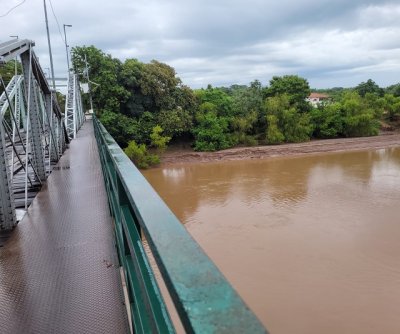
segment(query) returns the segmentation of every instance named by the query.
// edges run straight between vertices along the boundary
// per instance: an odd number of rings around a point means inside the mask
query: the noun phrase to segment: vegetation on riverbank
[[[400,116],[400,83],[383,89],[370,80],[362,83],[353,89],[337,88],[325,90],[332,98],[330,102],[313,107],[305,100],[311,91],[307,80],[296,75],[277,76],[272,78],[268,86],[264,86],[257,79],[248,85],[233,85],[229,87],[214,87],[210,85],[205,89],[194,90],[184,85],[171,66],[154,60],[149,63],[143,63],[135,59],[128,59],[122,62],[94,47],[73,47],[72,56],[74,68],[79,74],[84,72],[84,58],[86,54],[90,69],[90,79],[97,84],[92,86],[94,107],[105,127],[138,166],[145,167],[159,162],[158,154],[165,149],[168,142],[190,142],[195,151],[216,151],[240,145],[249,146],[264,144],[273,144],[308,141],[312,138],[329,138],[363,136],[370,136],[378,134],[381,121],[390,122]],[[80,79],[85,83],[85,75]]]

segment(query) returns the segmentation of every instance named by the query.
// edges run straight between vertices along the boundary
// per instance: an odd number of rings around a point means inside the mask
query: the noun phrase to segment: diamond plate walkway
[[[70,146],[48,179],[47,184],[33,201],[26,215],[0,250],[0,330],[1,334],[18,333],[129,333],[129,328],[124,305],[116,252],[114,245],[114,236],[93,128],[92,120],[85,122],[76,139],[71,142]]]

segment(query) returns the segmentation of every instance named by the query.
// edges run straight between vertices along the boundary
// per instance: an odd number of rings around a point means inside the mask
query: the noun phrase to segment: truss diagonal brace
[[[35,87],[33,76],[30,71],[30,53],[31,52],[27,51],[21,54],[21,60],[23,69],[26,101],[30,101],[28,103],[31,109],[27,111],[29,114],[30,129],[32,140],[32,149],[34,157],[33,161],[40,181],[46,181],[45,158],[42,145],[41,123],[40,116],[40,112],[38,106],[38,102],[35,97],[36,95],[34,91]],[[30,91],[28,87],[30,81]]]

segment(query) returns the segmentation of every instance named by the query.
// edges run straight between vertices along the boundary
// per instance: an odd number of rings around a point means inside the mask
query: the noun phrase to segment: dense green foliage
[[[150,166],[160,163],[160,161],[159,156],[158,156],[154,154],[150,154],[147,149],[145,144],[142,144],[138,145],[133,139],[124,150],[124,151],[129,158],[135,163],[138,168],[147,168]]]
[[[233,85],[229,87],[214,87],[210,85],[204,89],[193,90],[183,84],[173,68],[166,64],[154,60],[149,63],[143,63],[136,59],[128,59],[123,62],[108,55],[93,46],[72,48],[74,69],[83,75],[81,79],[85,83],[84,67],[85,54],[90,65],[89,73],[93,92],[93,101],[95,110],[110,133],[139,167],[146,167],[159,162],[158,155],[165,150],[169,142],[189,141],[194,149],[200,151],[215,151],[238,145],[276,144],[288,142],[301,142],[316,138],[326,138],[377,135],[381,121],[393,121],[400,117],[400,83],[384,89],[371,80],[361,83],[355,88],[335,88],[317,91],[329,94],[331,101],[315,108],[305,100],[311,91],[307,80],[296,75],[274,76],[267,87],[263,87],[260,81],[256,80],[248,85]]]
[[[384,94],[384,89],[380,88],[373,80],[370,79],[366,82],[364,82],[360,83],[356,88],[355,86],[355,91],[362,97],[363,97],[368,93],[377,94],[375,95],[383,96]]]
[[[0,64],[0,74],[2,78],[5,85],[9,84],[8,83],[15,74],[15,60],[10,60],[12,61],[9,61],[4,64]],[[18,60],[17,65],[17,73],[20,74],[22,73],[22,67],[20,62]],[[0,95],[4,90],[4,89],[1,83],[0,84]]]

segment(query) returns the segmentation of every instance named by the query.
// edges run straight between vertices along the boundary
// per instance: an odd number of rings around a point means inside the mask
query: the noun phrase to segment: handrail
[[[141,236],[143,232],[153,254],[182,323],[187,333],[267,333],[267,331],[196,242],[134,165],[96,117],[94,115],[94,127],[108,195],[111,213],[114,219],[117,244],[121,265],[123,266],[131,303],[132,323],[135,333],[171,333],[175,332],[144,250]]]

